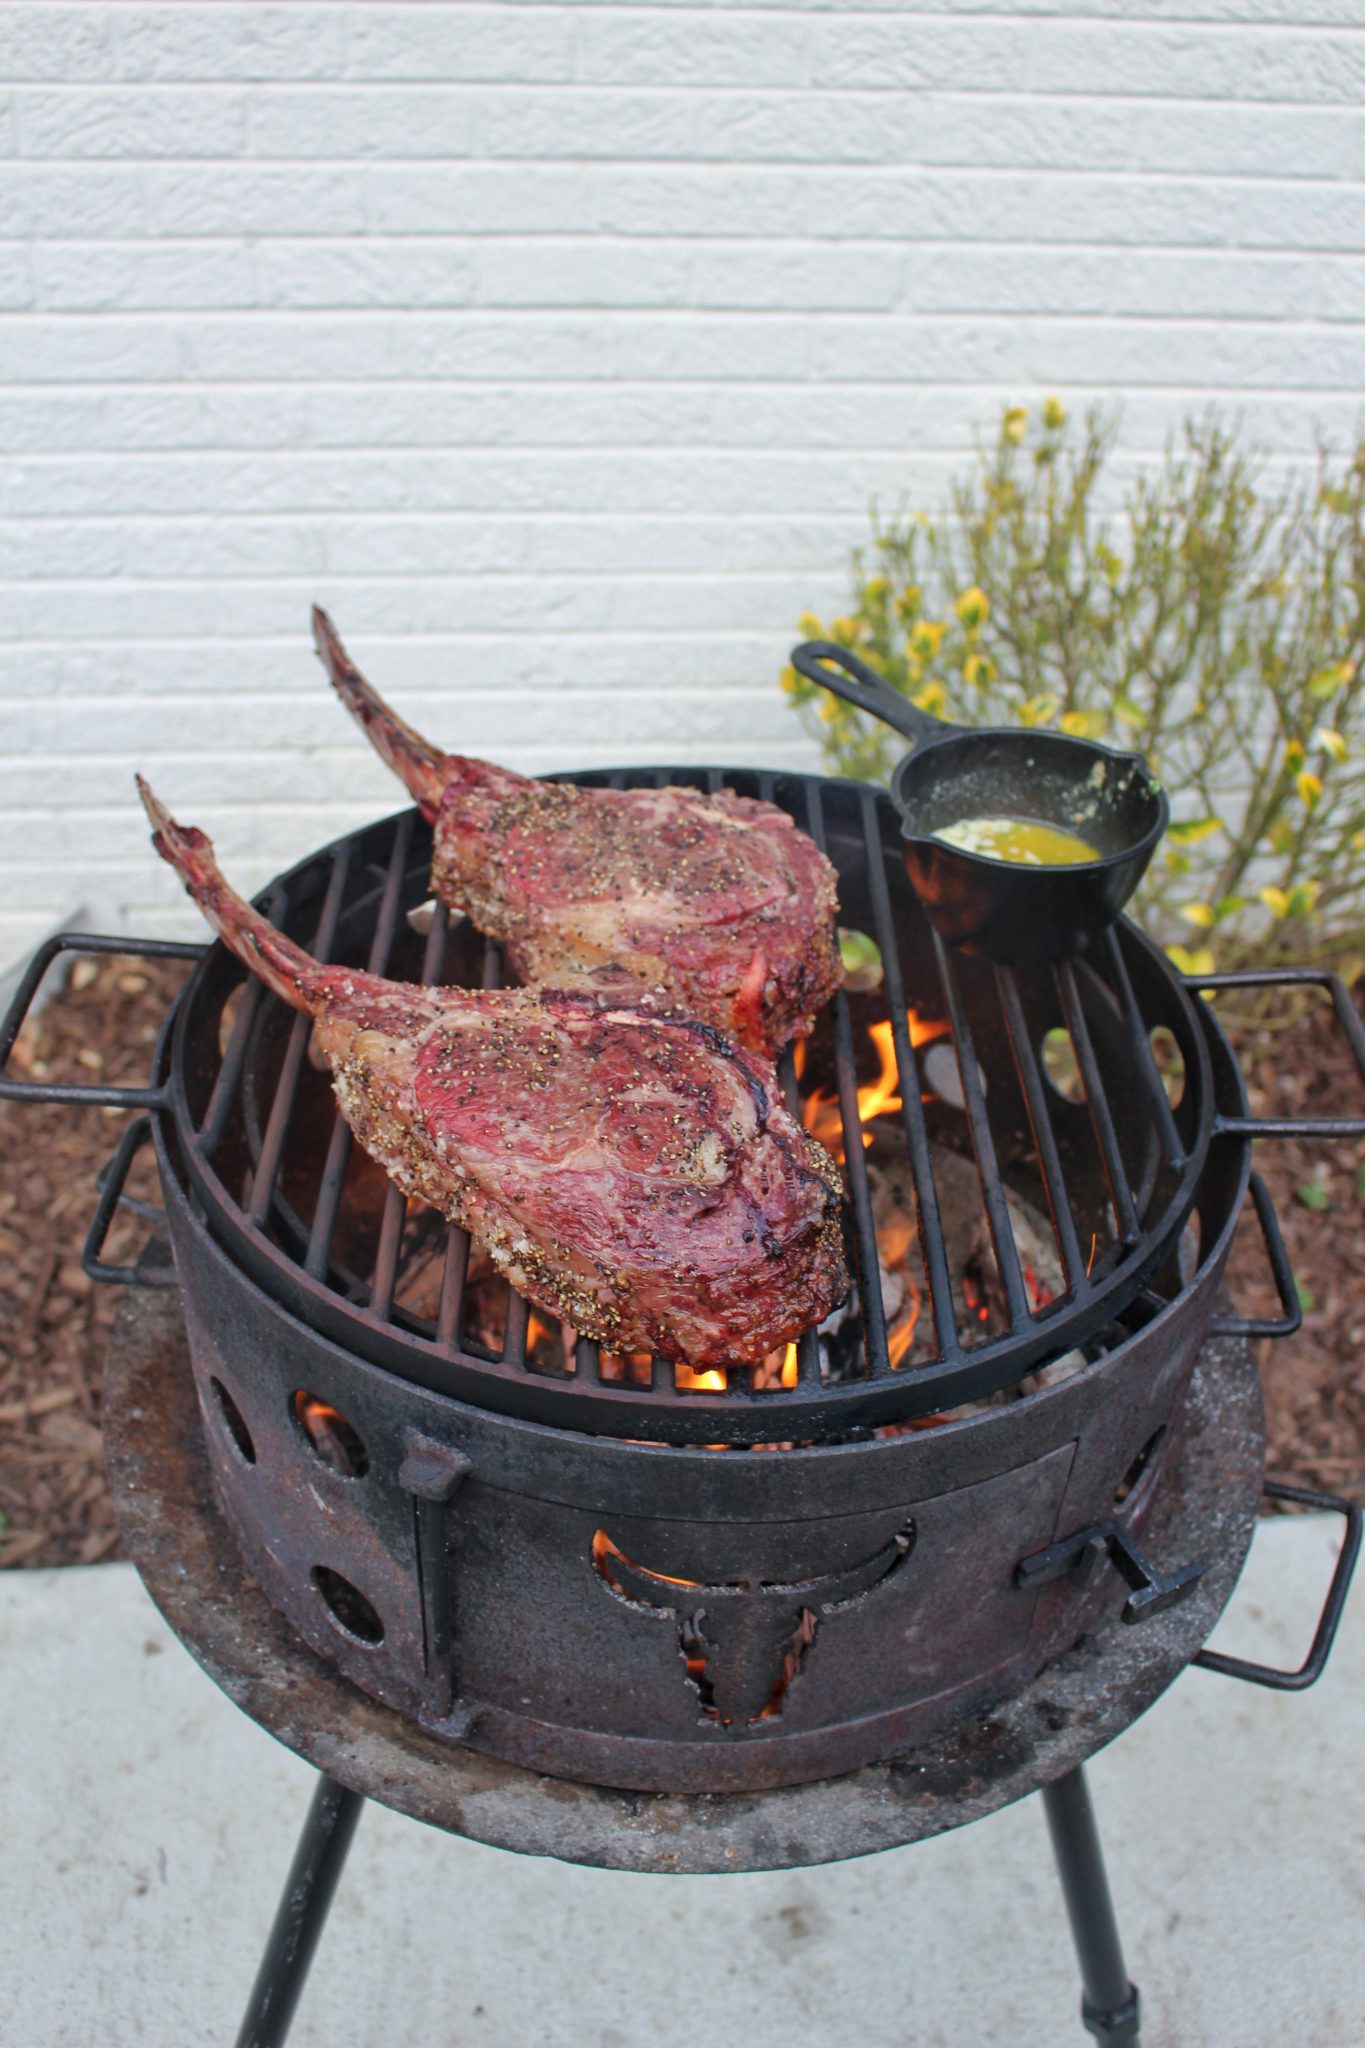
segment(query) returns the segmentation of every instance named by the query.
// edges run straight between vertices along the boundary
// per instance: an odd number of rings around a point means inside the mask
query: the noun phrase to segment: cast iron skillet
[[[1143,757],[1050,731],[1020,728],[962,729],[916,709],[848,648],[813,640],[793,650],[792,663],[805,678],[831,690],[906,735],[914,743],[893,772],[891,793],[900,816],[908,875],[934,929],[960,949],[1007,966],[1029,967],[1076,957],[1116,919],[1141,878],[1169,819],[1168,800]],[[968,851],[932,836],[940,827],[982,816],[1042,822],[1076,834],[1097,850],[1096,859],[1069,865],[1025,865]]]

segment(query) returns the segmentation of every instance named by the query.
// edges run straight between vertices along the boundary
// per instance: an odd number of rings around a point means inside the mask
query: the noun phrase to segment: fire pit
[[[483,1268],[461,1233],[404,1199],[354,1145],[309,1054],[309,1024],[267,996],[220,946],[206,949],[163,1034],[150,1088],[35,1091],[140,1106],[105,1184],[86,1257],[96,1276],[179,1284],[203,1441],[192,1427],[176,1333],[165,1326],[107,1395],[116,1489],[128,1544],[172,1621],[230,1691],[344,1784],[490,1840],[629,1867],[750,1868],[854,1854],[953,1824],[1054,1779],[1064,1869],[1097,1871],[1074,1770],[1197,1654],[1237,1576],[1262,1480],[1258,1393],[1242,1337],[1286,1334],[1299,1316],[1273,1213],[1249,1165],[1252,1136],[1365,1125],[1255,1122],[1213,1013],[1132,926],[1119,926],[1083,964],[1016,974],[951,955],[925,924],[903,874],[896,817],[884,795],[859,785],[716,771],[640,771],[585,780],[721,784],[780,803],[825,847],[840,873],[840,919],[876,941],[878,983],[843,994],[781,1072],[789,1100],[845,1166],[855,1298],[760,1368],[700,1373],[576,1341]],[[405,978],[498,985],[498,948],[426,904],[429,838],[407,812],[301,862],[265,898],[272,919],[321,958]],[[154,1143],[174,1264],[105,1269],[98,1251],[134,1150]],[[1249,1186],[1285,1308],[1278,1323],[1217,1314],[1222,1271]],[[262,1707],[261,1669],[286,1654],[325,1726],[361,1695],[386,1717],[379,1747],[321,1739],[311,1717]],[[1137,2038],[1109,1935],[1095,1900],[1074,1906],[1091,2007],[1113,2042]],[[229,1556],[243,1634],[230,1655],[201,1608],[206,1587],[218,1611]],[[555,1830],[542,1773],[575,1784],[583,1827]],[[884,1790],[917,1769],[940,1787],[935,1817]],[[670,1811],[669,1850],[644,1852],[629,1812]],[[1365,1038],[1342,993],[1337,1009],[1364,1072]],[[5,1050],[46,962],[40,957],[6,1027]]]

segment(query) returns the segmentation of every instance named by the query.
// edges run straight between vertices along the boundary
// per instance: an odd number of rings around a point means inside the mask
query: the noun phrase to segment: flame
[[[634,1563],[609,1537],[603,1528],[594,1533],[592,1541],[592,1556],[599,1570],[619,1591],[619,1584],[606,1561],[610,1558],[617,1558],[628,1564]],[[650,1576],[666,1583],[690,1588],[698,1586],[701,1582],[662,1573],[650,1569]],[[644,1568],[635,1566],[637,1570]]]
[[[798,1357],[796,1342],[789,1342],[786,1346],[780,1374],[780,1386],[785,1389],[794,1389],[798,1383]]]
[[[889,1019],[869,1025],[868,1035],[878,1055],[879,1071],[876,1081],[857,1088],[857,1106],[864,1148],[870,1147],[874,1138],[867,1127],[878,1117],[899,1111],[902,1107],[892,1025]],[[844,1157],[842,1116],[837,1098],[817,1088],[802,1105],[803,1126],[841,1162]],[[907,1010],[906,1021],[911,1047],[917,1047],[947,1033],[947,1023],[922,1020],[914,1010]],[[805,1044],[797,1043],[794,1068],[798,1081],[805,1070]]]
[[[675,1365],[675,1388],[680,1391],[726,1392],[727,1380],[724,1370],[713,1370],[697,1372],[680,1360]]]
[[[889,1361],[893,1369],[897,1367],[910,1349],[917,1327],[922,1305],[921,1291],[913,1277],[908,1272],[905,1276],[907,1287],[908,1303],[893,1329],[888,1332],[887,1344]]]

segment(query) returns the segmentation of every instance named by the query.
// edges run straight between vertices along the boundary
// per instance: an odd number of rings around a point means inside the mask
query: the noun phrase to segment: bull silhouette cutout
[[[822,1621],[842,1610],[863,1603],[887,1585],[908,1557],[914,1541],[914,1522],[908,1522],[872,1556],[840,1571],[795,1582],[746,1581],[708,1585],[649,1570],[630,1559],[600,1530],[593,1542],[593,1563],[607,1591],[630,1606],[675,1622],[687,1679],[699,1693],[703,1720],[729,1727],[747,1727],[782,1714],[786,1694]]]

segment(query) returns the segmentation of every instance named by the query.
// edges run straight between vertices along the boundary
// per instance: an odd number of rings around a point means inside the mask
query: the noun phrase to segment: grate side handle
[[[90,1279],[101,1283],[166,1287],[178,1284],[174,1266],[139,1262],[134,1265],[115,1265],[104,1262],[101,1252],[116,1208],[123,1198],[123,1187],[136,1154],[152,1136],[152,1118],[145,1113],[129,1123],[122,1133],[115,1153],[97,1177],[99,1198],[81,1255],[81,1269]]]
[[[1361,1507],[1338,1497],[1266,1479],[1263,1491],[1268,1498],[1341,1514],[1346,1520],[1345,1534],[1308,1656],[1296,1671],[1287,1671],[1205,1649],[1197,1653],[1192,1662],[1199,1667],[1279,1691],[1302,1691],[1316,1682],[1325,1668],[1337,1634],[1361,1546],[1363,1517]]]
[[[155,1110],[165,1105],[165,1090],[149,1085],[140,1088],[111,1084],[62,1083],[18,1080],[5,1073],[18,1034],[47,972],[55,959],[63,953],[199,961],[207,950],[205,945],[188,942],[128,939],[119,936],[65,932],[52,937],[38,951],[28,965],[0,1029],[0,1099]]]
[[[1250,970],[1186,978],[1188,987],[1201,991],[1229,988],[1320,987],[1328,993],[1361,1081],[1365,1086],[1365,1031],[1346,987],[1338,975],[1308,969]],[[1348,1117],[1290,1118],[1258,1117],[1215,1117],[1214,1134],[1248,1138],[1269,1137],[1351,1138],[1365,1136],[1365,1114]]]
[[[1280,1338],[1294,1334],[1301,1327],[1303,1311],[1287,1250],[1268,1188],[1260,1175],[1253,1172],[1249,1179],[1249,1187],[1283,1314],[1280,1319],[1229,1316],[1216,1316],[1208,1323],[1209,1336],[1220,1336]]]

